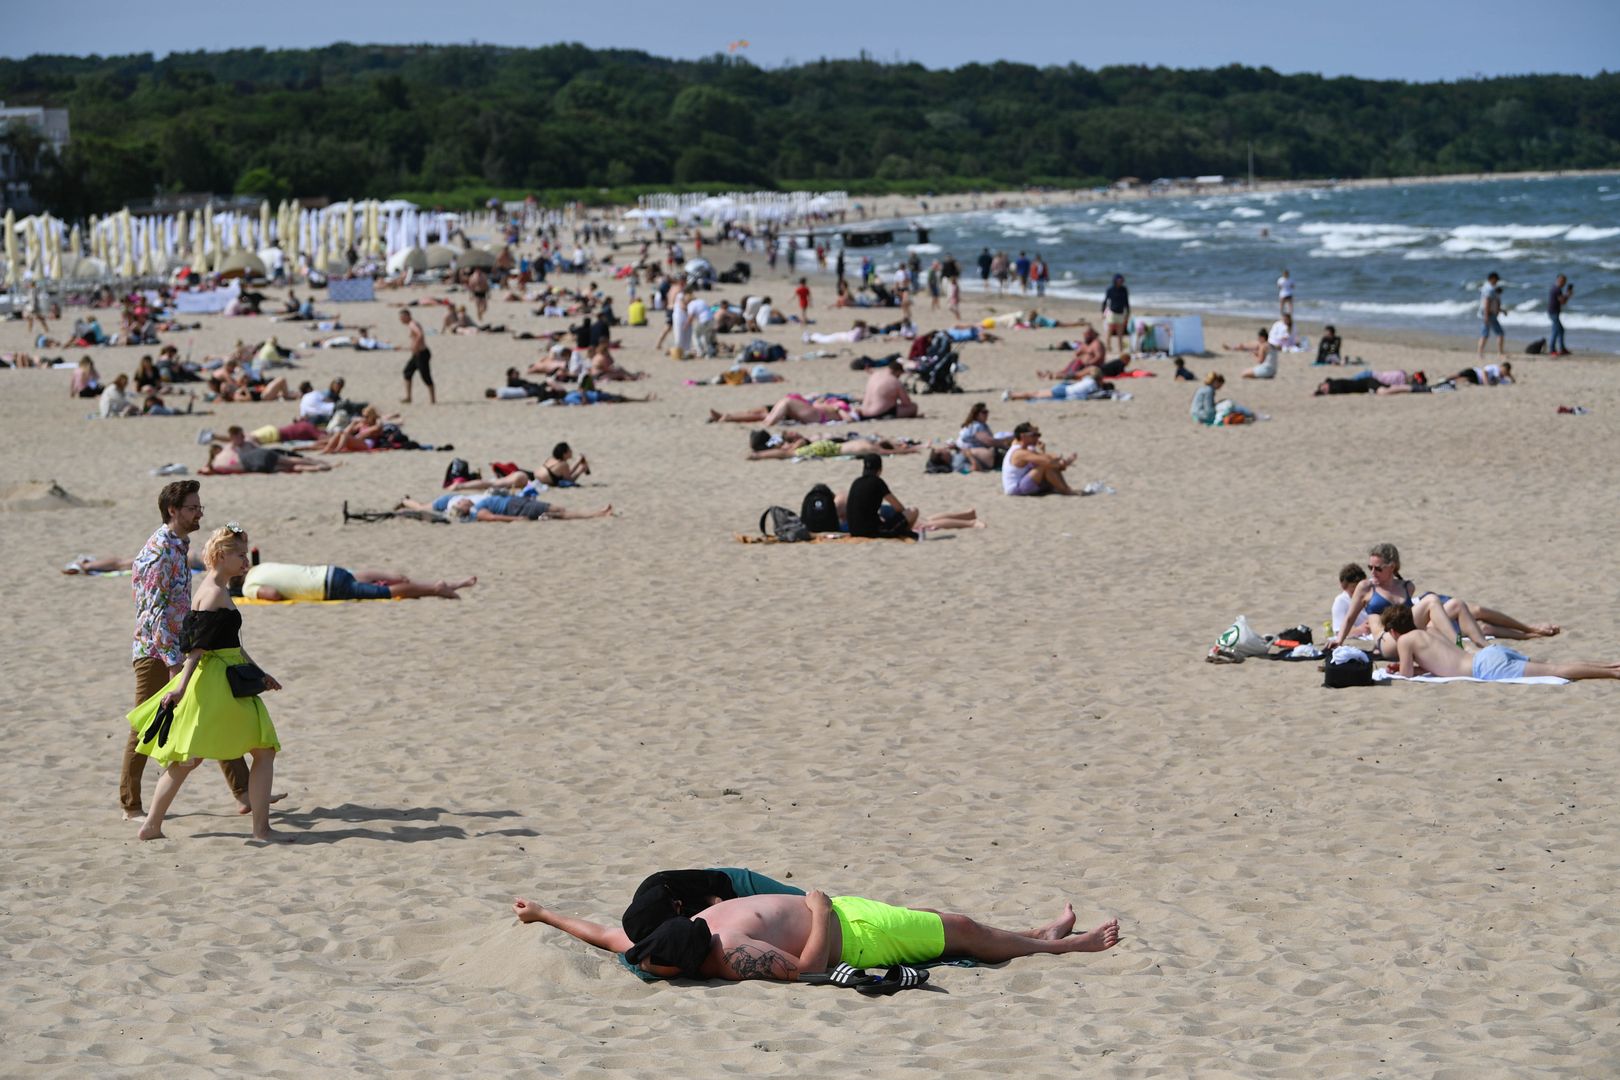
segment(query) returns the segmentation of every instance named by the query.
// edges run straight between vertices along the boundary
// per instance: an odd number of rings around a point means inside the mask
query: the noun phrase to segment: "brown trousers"
[[[140,737],[140,732],[131,730],[123,754],[120,783],[120,800],[126,815],[142,815],[142,780],[147,757],[136,750]],[[159,657],[142,657],[133,662],[136,684],[136,706],[140,705],[163,689],[171,677],[166,664]],[[233,794],[239,802],[246,804],[249,771],[245,761],[240,758],[219,763]]]

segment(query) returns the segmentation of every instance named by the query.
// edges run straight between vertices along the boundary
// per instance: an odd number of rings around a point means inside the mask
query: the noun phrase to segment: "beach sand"
[[[974,506],[990,527],[914,544],[743,546],[732,538],[820,481],[846,487],[854,462],[745,462],[747,426],[703,423],[705,414],[819,389],[859,389],[846,357],[781,364],[785,385],[688,387],[726,364],[655,356],[657,325],[624,331],[623,364],[649,371],[656,403],[566,410],[484,400],[482,391],[537,350],[509,337],[431,337],[441,403],[406,407],[408,431],[472,461],[536,464],[564,438],[592,460],[589,484],[553,497],[570,509],[614,504],[614,519],[467,528],[402,521],[344,525],[340,511],[435,495],[450,452],[348,456],[328,475],[204,479],[205,528],[239,520],[269,560],[399,568],[419,577],[480,576],[462,601],[245,608],[244,644],[287,688],[267,699],[282,739],[275,825],[297,843],[258,850],[212,765],[190,778],[159,841],[141,844],[117,810],[117,769],[132,694],[129,579],[65,577],[58,568],[77,553],[133,554],[157,525],[155,466],[203,463],[197,428],[286,421],[290,404],[214,405],[211,417],[88,422],[64,371],[0,371],[0,490],[54,480],[83,507],[26,488],[0,511],[11,638],[0,710],[19,739],[5,756],[0,1011],[6,1075],[324,1076],[798,1075],[1431,1076],[1607,1075],[1620,1055],[1616,688],[1454,685],[1327,691],[1314,664],[1206,665],[1204,651],[1239,612],[1263,632],[1326,619],[1340,564],[1389,539],[1418,583],[1568,629],[1525,650],[1547,660],[1620,657],[1620,598],[1612,547],[1620,372],[1601,360],[1516,360],[1521,386],[1389,399],[1310,397],[1320,372],[1291,355],[1274,383],[1240,382],[1241,357],[1190,358],[1193,371],[1225,370],[1230,396],[1275,418],[1251,428],[1204,430],[1187,419],[1193,389],[1155,360],[1128,402],[1001,404],[1002,387],[1034,389],[1064,331],[1025,331],[965,350],[967,394],[921,398],[926,420],[855,425],[856,430],[921,437],[953,437],[972,401],[989,400],[994,428],[1033,417],[1054,449],[1079,453],[1074,480],[1106,480],[1118,494],[1085,499],[1008,500],[995,476],[924,475],[921,458],[890,459],[885,478],[924,513]],[[964,911],[1013,928],[1046,921],[1071,898],[1085,927],[1117,915],[1125,940],[1112,952],[935,971],[930,990],[880,1000],[820,987],[643,985],[605,954],[510,915],[514,895],[612,923],[645,873],[690,865],[745,865],[803,886]],[[386,406],[399,398],[403,352],[316,351],[297,374]],[[1340,329],[1370,365],[1454,372],[1473,352]],[[301,327],[209,318],[176,342],[197,355]],[[493,316],[520,330],[564,326],[498,301]],[[382,303],[342,311],[403,340]],[[103,376],[133,369],[141,349],[101,349]],[[1252,324],[1215,321],[1207,339],[1248,340]],[[845,329],[849,315],[817,306],[819,329]],[[973,316],[1021,305],[967,296]],[[0,324],[0,350],[24,345],[16,322]],[[801,352],[796,326],[769,335]]]

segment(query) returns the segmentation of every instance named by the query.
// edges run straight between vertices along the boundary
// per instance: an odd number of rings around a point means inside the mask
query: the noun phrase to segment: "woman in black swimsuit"
[[[564,487],[577,486],[579,477],[590,474],[590,467],[587,459],[582,455],[575,461],[570,461],[574,454],[567,442],[560,442],[554,446],[551,457],[545,462],[536,479],[555,487]]]

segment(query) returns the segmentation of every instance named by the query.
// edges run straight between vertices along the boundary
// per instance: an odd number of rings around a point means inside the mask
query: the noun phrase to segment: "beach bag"
[[[800,518],[805,527],[813,533],[838,531],[839,523],[834,493],[826,483],[818,483],[806,494],[801,507]]]
[[[1241,657],[1252,657],[1268,655],[1268,645],[1264,638],[1251,629],[1244,615],[1238,615],[1230,627],[1220,635],[1217,645]]]
[[[457,457],[452,459],[447,468],[442,485],[443,488],[449,488],[465,481],[479,478],[479,473],[471,468],[470,464],[464,459]]]
[[[1324,688],[1341,688],[1373,685],[1373,664],[1370,656],[1362,650],[1341,648],[1335,650],[1324,665]]]
[[[761,534],[768,537],[773,535],[777,540],[788,543],[808,541],[812,539],[812,533],[798,514],[784,507],[771,506],[762,514],[759,525]],[[768,519],[770,523],[770,531],[765,527]]]
[[[1528,344],[1525,348],[1525,353],[1529,355],[1539,355],[1543,353],[1547,344],[1547,339],[1540,338]]]
[[[1313,633],[1310,627],[1303,624],[1295,626],[1279,632],[1270,639],[1270,643],[1275,647],[1290,649],[1303,645],[1313,644]]]

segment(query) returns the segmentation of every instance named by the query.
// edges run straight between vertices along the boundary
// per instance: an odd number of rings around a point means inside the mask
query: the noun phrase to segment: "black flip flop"
[[[853,988],[864,991],[864,987],[878,983],[879,977],[868,973],[863,969],[855,968],[847,964],[841,963],[829,972],[800,973],[798,981],[811,985],[829,985]]]
[[[881,979],[876,979],[869,983],[856,986],[858,993],[870,996],[887,996],[905,989],[918,988],[929,982],[929,975],[927,971],[904,965],[896,965],[889,968]]]

